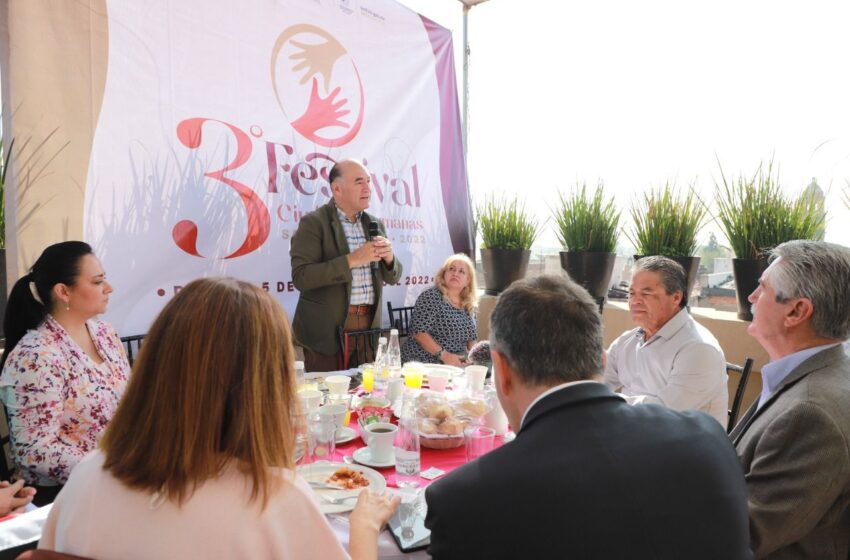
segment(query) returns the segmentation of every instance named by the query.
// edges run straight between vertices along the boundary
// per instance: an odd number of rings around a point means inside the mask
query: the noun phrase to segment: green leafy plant
[[[600,180],[592,196],[588,195],[586,182],[576,186],[567,196],[559,192],[559,204],[551,212],[557,226],[556,234],[563,247],[572,252],[615,252],[621,213],[616,207],[613,196],[606,198],[603,184]]]
[[[772,159],[765,169],[762,161],[752,177],[748,178],[741,174],[736,180],[728,181],[720,166],[722,185],[716,185],[718,210],[717,220],[727,237],[733,251],[738,258],[756,259],[765,257],[767,252],[781,243],[796,239],[817,239],[825,224],[825,214],[819,200],[809,194],[802,194],[796,197],[786,196],[779,185],[778,170],[775,174]]]
[[[670,257],[693,256],[697,249],[697,236],[706,221],[707,209],[691,187],[683,196],[674,185],[668,181],[659,189],[650,189],[634,202],[631,209],[631,214],[633,221],[633,235],[626,234],[640,255],[661,255]]]
[[[519,200],[516,195],[513,199],[501,198],[485,198],[485,202],[476,211],[476,219],[483,240],[483,249],[519,249],[528,250],[539,234],[541,229],[537,219],[527,213],[524,206],[520,204]]]

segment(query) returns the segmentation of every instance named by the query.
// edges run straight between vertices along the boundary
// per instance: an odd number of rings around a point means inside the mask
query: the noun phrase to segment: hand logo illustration
[[[343,46],[332,36],[321,28],[307,24],[299,24],[288,28],[279,36],[274,46],[271,61],[271,76],[273,88],[284,115],[297,114],[296,108],[305,107],[301,115],[289,121],[293,128],[306,138],[324,147],[333,147],[345,145],[357,135],[363,123],[365,101],[363,84],[357,67]],[[308,97],[304,87],[309,81],[311,85]]]

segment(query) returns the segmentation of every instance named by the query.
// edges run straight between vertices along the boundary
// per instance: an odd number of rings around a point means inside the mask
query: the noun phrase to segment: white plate
[[[353,452],[352,457],[357,463],[371,467],[382,468],[391,467],[395,465],[395,461],[394,457],[387,461],[383,462],[377,462],[372,460],[370,451],[368,447],[364,447],[358,449]]]
[[[440,371],[448,373],[450,378],[464,374],[464,369],[458,367],[442,364],[424,364],[425,375],[427,379],[428,371]]]
[[[370,483],[368,487],[371,491],[380,492],[386,489],[386,481],[382,475],[373,469],[359,465],[351,465],[342,463],[319,462],[298,467],[297,472],[308,481],[324,483],[336,471],[341,468],[346,468],[362,473]],[[342,504],[332,504],[318,497],[317,501],[322,512],[326,514],[347,512],[353,510],[356,499],[345,500]],[[341,497],[359,494],[362,489],[348,490],[339,490],[316,488],[311,488],[316,494],[320,493],[332,497]]]
[[[338,432],[336,436],[335,443],[338,444],[343,444],[354,440],[357,436],[357,431],[350,427],[342,427]]]

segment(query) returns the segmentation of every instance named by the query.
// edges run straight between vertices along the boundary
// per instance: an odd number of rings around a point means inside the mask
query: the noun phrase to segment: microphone
[[[368,235],[369,241],[380,235],[380,232],[378,222],[373,221],[368,224]],[[370,266],[373,271],[377,271],[379,267],[379,262],[372,262]]]

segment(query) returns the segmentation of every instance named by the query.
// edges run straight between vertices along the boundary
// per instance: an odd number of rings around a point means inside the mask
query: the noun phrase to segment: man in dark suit
[[[339,369],[339,355],[338,328],[357,330],[380,327],[381,318],[381,299],[383,283],[398,283],[402,273],[402,266],[395,256],[382,224],[373,216],[365,212],[369,205],[371,196],[370,177],[367,169],[358,161],[349,159],[336,163],[330,171],[329,178],[333,200],[303,217],[291,241],[290,254],[294,284],[300,293],[293,321],[293,330],[296,342],[304,348],[305,363],[307,371],[329,371]],[[379,234],[369,239],[369,228],[374,222]],[[355,361],[351,361],[349,367],[360,365]]]
[[[590,558],[725,559],[750,558],[744,478],[732,446],[718,422],[701,412],[677,412],[655,404],[633,407],[602,383],[603,357],[601,319],[593,299],[582,288],[565,277],[543,276],[515,283],[501,295],[491,317],[491,352],[499,400],[518,435],[515,440],[452,472],[426,489],[427,525],[432,531],[430,552],[436,560],[451,558]]]
[[[809,558],[822,560],[850,558],[850,362],[840,343],[850,336],[850,248],[822,242],[794,241],[778,245],[756,291],[749,297],[755,316],[747,331],[766,349],[771,361],[762,368],[763,392],[730,434],[744,467],[748,489],[752,546],[757,558]]]

